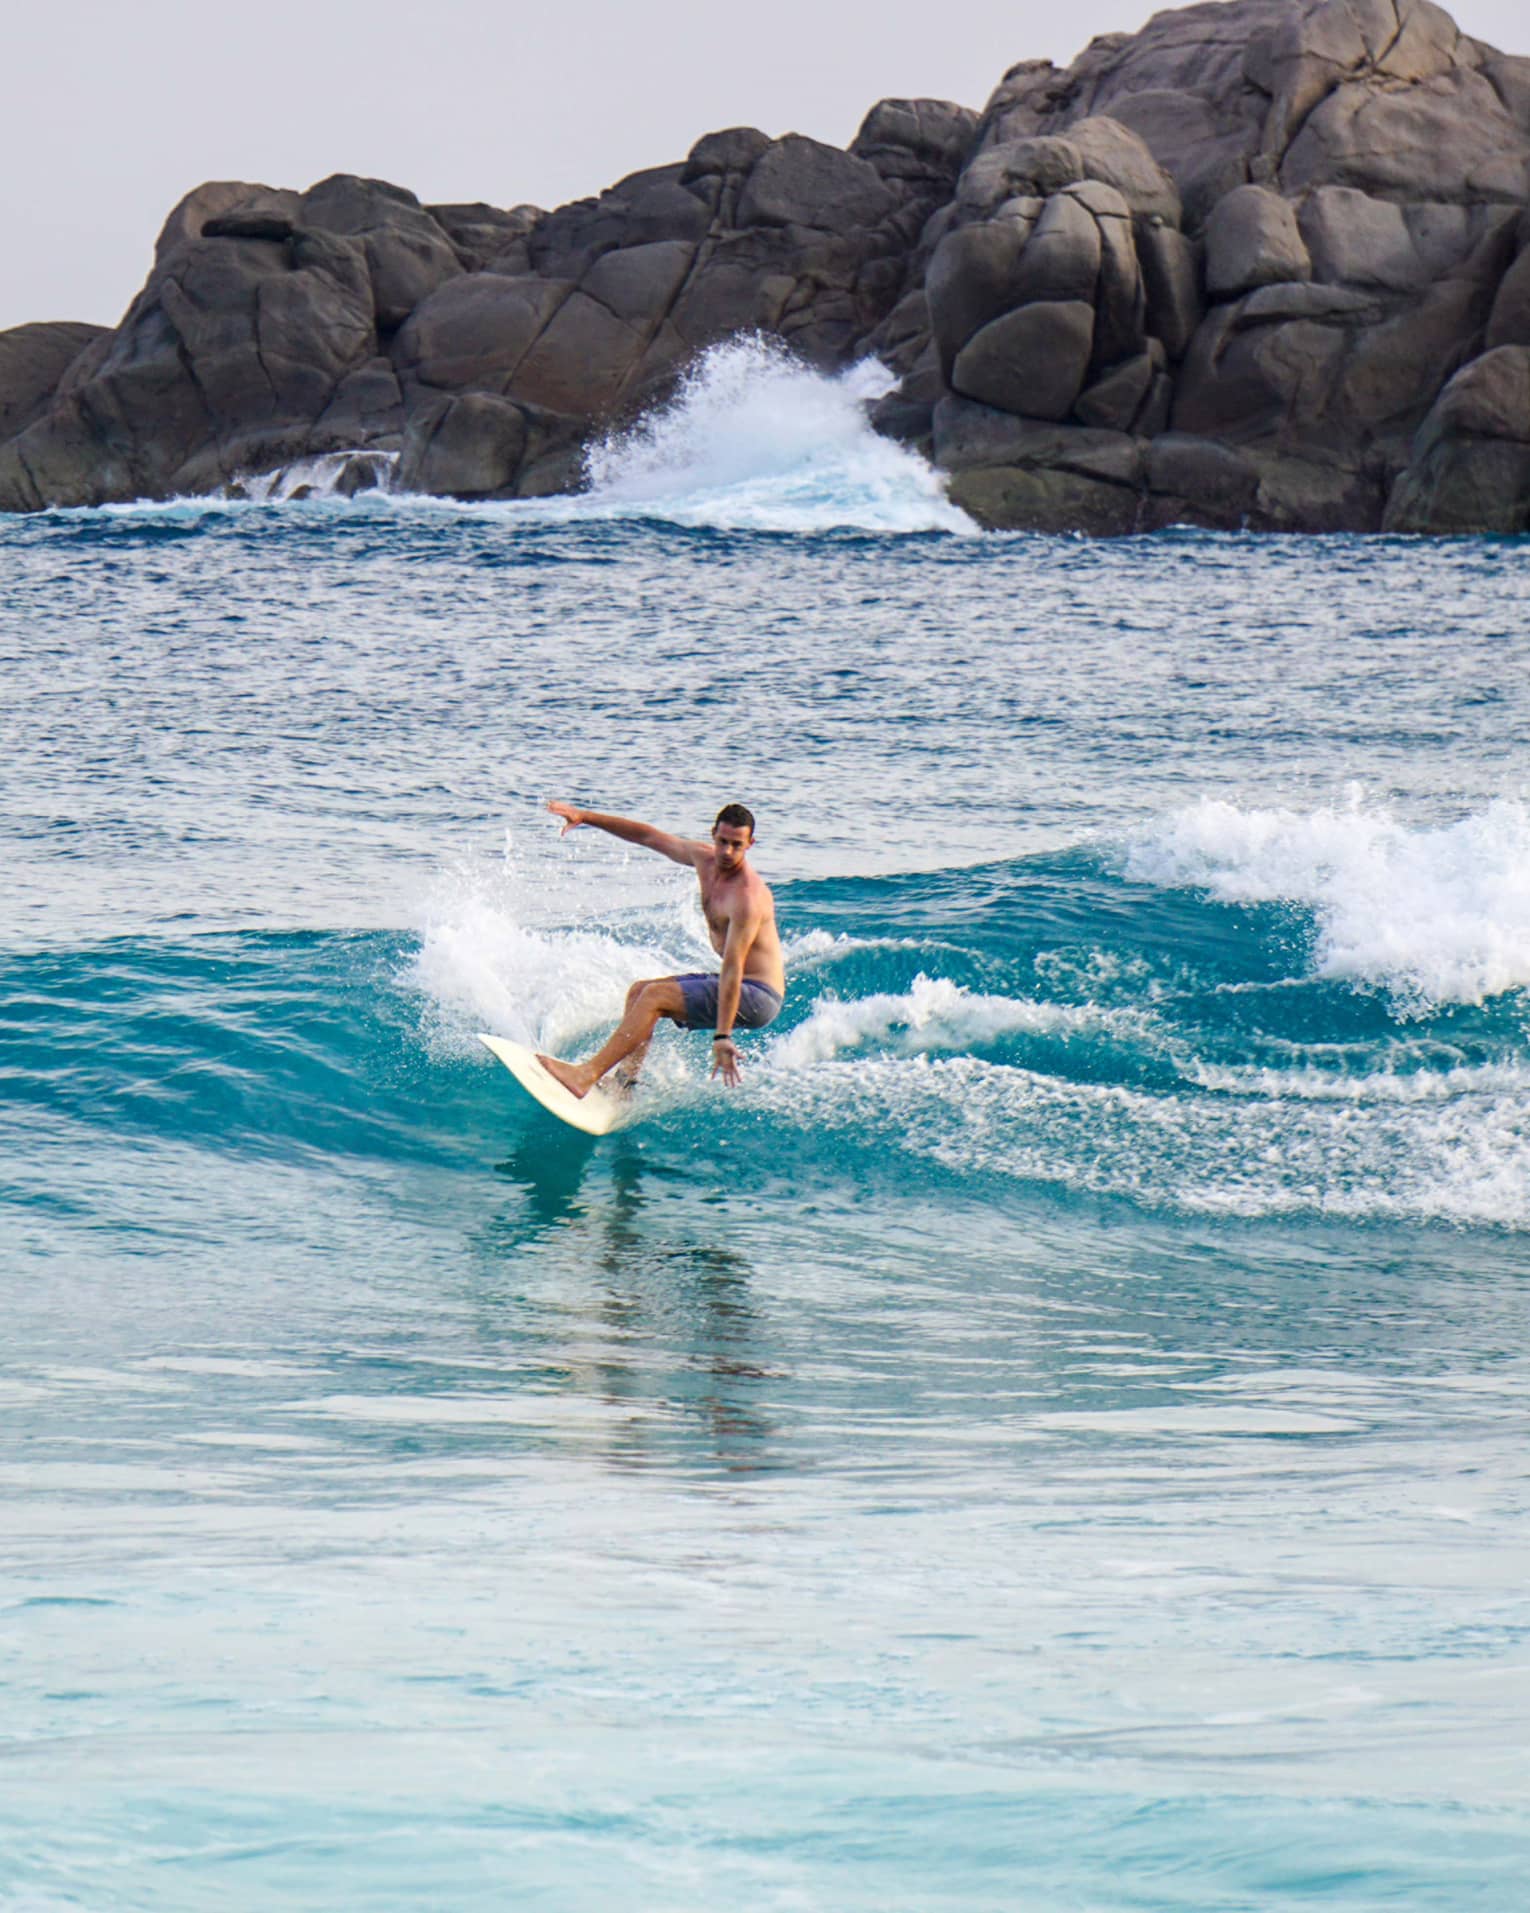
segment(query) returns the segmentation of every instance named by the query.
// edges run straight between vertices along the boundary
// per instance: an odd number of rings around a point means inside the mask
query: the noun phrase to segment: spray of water
[[[713,347],[696,361],[672,401],[629,429],[592,447],[587,457],[588,509],[606,515],[654,516],[689,525],[745,530],[812,532],[843,528],[896,532],[942,531],[971,535],[976,527],[945,497],[941,477],[918,455],[875,434],[867,408],[896,382],[883,366],[869,359],[836,377],[807,369],[776,341],[749,336]]]

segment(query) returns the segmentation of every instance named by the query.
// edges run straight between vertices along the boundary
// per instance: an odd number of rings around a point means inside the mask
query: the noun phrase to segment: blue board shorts
[[[679,1025],[689,1029],[715,1029],[720,978],[714,974],[694,973],[675,977],[684,995],[685,1011]],[[738,1008],[734,1024],[735,1029],[761,1029],[771,1023],[780,1012],[784,1000],[781,994],[762,982],[746,978],[741,984]]]

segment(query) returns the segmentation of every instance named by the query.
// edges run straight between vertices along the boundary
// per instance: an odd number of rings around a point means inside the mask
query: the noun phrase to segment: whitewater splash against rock
[[[584,488],[575,495],[475,502],[473,510],[546,525],[644,519],[692,528],[799,534],[854,532],[977,534],[976,524],[948,501],[940,477],[919,454],[874,432],[867,407],[897,382],[885,368],[869,359],[836,376],[804,368],[779,342],[753,336],[711,347],[686,371],[674,396],[629,428],[592,443],[585,454]],[[232,503],[268,504],[376,497],[419,504],[423,496],[400,485],[397,453],[337,452],[312,456],[229,483],[222,497]],[[134,514],[184,510],[201,502],[184,499],[167,504],[145,503],[110,508]]]
[[[1308,530],[1515,531],[1530,529],[1530,64],[1467,38],[1430,0],[1232,0],[1158,15],[1138,34],[1099,37],[1066,72],[1032,60],[1011,68],[981,114],[941,101],[882,101],[846,150],[743,128],[705,136],[685,157],[555,211],[423,205],[400,187],[339,175],[303,193],[224,181],[196,189],[170,215],[149,280],[116,331],[49,323],[0,333],[0,509],[24,510],[201,492],[332,453],[397,454],[399,488],[462,498],[539,498],[580,489],[595,447],[669,399],[700,353],[742,333],[779,340],[807,368],[836,376],[869,356],[890,365],[898,383],[874,405],[878,430],[935,460],[957,505],[988,525],[1111,533],[1175,524]]]
[[[586,455],[587,492],[577,501],[580,514],[642,515],[688,525],[713,525],[734,530],[805,532],[845,529],[897,532],[943,531],[970,535],[976,526],[946,498],[940,478],[919,454],[872,431],[867,408],[897,384],[894,376],[872,359],[834,377],[809,371],[778,343],[752,336],[710,348],[683,377],[676,396],[630,429],[594,443]]]

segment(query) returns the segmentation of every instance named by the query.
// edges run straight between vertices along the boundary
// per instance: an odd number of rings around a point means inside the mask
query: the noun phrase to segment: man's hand
[[[549,801],[546,806],[547,810],[565,821],[560,836],[566,836],[570,830],[580,827],[586,822],[585,814],[574,806],[558,801]]]
[[[713,1078],[721,1074],[725,1083],[731,1087],[737,1087],[740,1081],[740,1052],[730,1037],[714,1038],[713,1049],[713,1065],[711,1073]]]

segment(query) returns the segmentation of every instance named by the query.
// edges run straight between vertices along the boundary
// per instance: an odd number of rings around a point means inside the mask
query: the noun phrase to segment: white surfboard
[[[537,1102],[568,1125],[591,1135],[605,1135],[620,1125],[629,1115],[629,1100],[597,1085],[582,1098],[576,1096],[538,1063],[535,1052],[508,1039],[480,1032],[478,1037]]]

